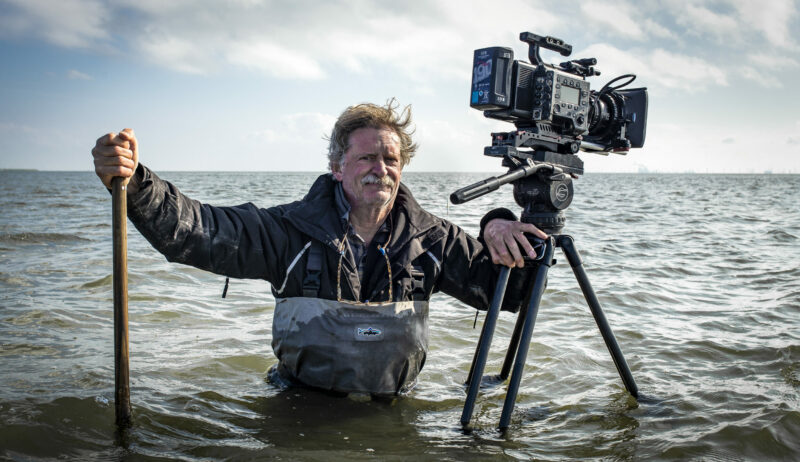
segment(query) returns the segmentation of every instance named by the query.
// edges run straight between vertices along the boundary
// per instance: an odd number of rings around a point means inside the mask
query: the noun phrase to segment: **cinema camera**
[[[540,47],[558,52],[565,57],[571,54],[572,46],[559,39],[523,31],[519,39],[528,44],[530,63],[514,60],[513,50],[506,47],[494,47],[479,49],[474,51],[472,86],[470,106],[483,112],[486,117],[511,122],[518,129],[511,132],[492,133],[492,145],[485,148],[484,155],[503,158],[503,164],[511,170],[502,177],[493,177],[461,189],[451,194],[451,202],[459,204],[483,195],[508,182],[514,182],[516,202],[524,208],[523,221],[533,223],[548,233],[559,232],[564,226],[563,210],[571,203],[573,195],[572,177],[583,174],[583,162],[576,154],[580,150],[602,154],[615,153],[625,154],[629,149],[642,147],[645,140],[648,99],[646,88],[621,89],[637,78],[631,73],[613,79],[598,91],[591,90],[587,77],[599,75],[594,57],[564,62],[557,66],[543,63],[539,53]]]

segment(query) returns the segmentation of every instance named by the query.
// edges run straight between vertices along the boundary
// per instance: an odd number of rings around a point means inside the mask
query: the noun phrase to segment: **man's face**
[[[351,133],[349,139],[349,146],[343,157],[341,164],[333,173],[336,179],[341,182],[348,201],[354,211],[365,208],[382,208],[393,205],[401,179],[402,162],[399,136],[391,129],[360,128]]]

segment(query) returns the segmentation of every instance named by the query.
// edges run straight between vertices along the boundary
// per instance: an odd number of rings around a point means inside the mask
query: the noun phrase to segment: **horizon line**
[[[798,175],[800,172],[789,171],[783,172],[768,169],[759,172],[751,171],[712,171],[700,172],[691,170],[683,171],[667,171],[651,170],[629,171],[587,171],[582,175],[591,174],[682,174],[713,175]],[[157,172],[184,173],[313,173],[322,174],[327,173],[330,171],[314,170],[182,170],[164,169]],[[78,170],[40,169],[34,168],[10,168],[0,167],[0,172],[15,172],[78,173],[93,173],[92,169]],[[496,173],[492,171],[482,170],[472,170],[468,171],[454,170],[447,171],[443,170],[410,170],[403,173],[461,173],[465,174],[478,173]]]

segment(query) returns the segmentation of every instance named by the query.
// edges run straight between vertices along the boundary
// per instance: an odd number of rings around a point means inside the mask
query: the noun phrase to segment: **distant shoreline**
[[[683,172],[669,172],[649,171],[627,172],[605,172],[587,171],[584,175],[673,175],[800,175],[800,173],[788,172],[775,172],[771,171],[755,172],[695,172],[691,171]],[[324,171],[265,170],[252,171],[230,170],[159,170],[159,173],[195,173],[199,174],[220,173],[232,174],[273,173],[302,174],[317,174],[328,173]],[[30,168],[0,168],[0,172],[29,172],[52,173],[94,173],[93,170],[46,170]],[[499,172],[461,171],[418,171],[410,170],[403,173],[406,174],[476,174],[495,175]]]

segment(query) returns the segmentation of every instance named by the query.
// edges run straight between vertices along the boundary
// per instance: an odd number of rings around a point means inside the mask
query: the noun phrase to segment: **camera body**
[[[505,47],[492,47],[475,50],[473,60],[472,88],[470,106],[484,112],[484,116],[513,123],[525,136],[500,137],[527,140],[512,147],[526,147],[566,154],[575,154],[579,150],[625,153],[629,149],[643,147],[646,130],[647,102],[647,88],[619,90],[636,78],[631,75],[617,77],[599,91],[592,91],[586,77],[601,74],[594,67],[597,59],[591,58],[568,61],[557,66],[543,63],[539,55],[539,47],[557,51],[566,56],[571,55],[572,47],[559,39],[522,32],[520,39],[529,44],[529,63],[514,59],[513,49]],[[609,85],[625,77],[631,79],[615,87]],[[486,154],[494,156],[506,151],[496,149],[490,153],[488,147]]]

